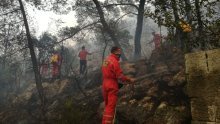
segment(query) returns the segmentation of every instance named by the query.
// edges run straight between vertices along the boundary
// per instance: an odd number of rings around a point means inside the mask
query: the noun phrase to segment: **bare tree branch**
[[[94,22],[85,26],[82,27],[71,35],[55,43],[56,44],[58,44],[66,40],[71,38],[78,33],[86,28],[87,28],[96,24],[100,22],[101,21],[96,21],[98,22]]]
[[[127,13],[119,17],[115,22],[114,26],[116,26],[116,25],[119,21],[121,19],[127,15],[132,14],[134,13],[130,12],[128,13]]]
[[[0,25],[0,29],[4,27],[6,25],[17,24],[23,22],[23,20],[19,21],[16,21],[8,23],[3,23],[5,24]]]
[[[0,16],[7,15],[11,13],[17,12],[17,11],[21,9],[18,8],[16,9],[15,9],[11,11],[1,14]]]
[[[109,4],[102,7],[106,7],[117,6],[123,6],[128,5],[133,7],[137,9],[138,11],[138,6],[134,5],[136,4],[125,3],[122,3],[118,4]]]
[[[4,56],[6,58],[11,56],[17,53],[18,52],[20,52],[28,48],[27,46],[26,46],[22,48],[12,52],[13,53],[7,54]]]

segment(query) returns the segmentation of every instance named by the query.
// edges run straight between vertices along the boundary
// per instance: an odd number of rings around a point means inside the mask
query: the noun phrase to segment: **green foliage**
[[[47,11],[52,11],[58,14],[68,14],[70,11],[72,7],[72,4],[71,6],[72,1],[64,0],[25,0],[25,1],[33,6],[35,6],[37,9]]]
[[[8,103],[7,99],[3,98],[5,97],[4,94],[9,92],[11,93],[19,90],[19,81],[21,77],[22,73],[21,64],[17,62],[12,63],[11,65],[8,60],[4,60],[7,62],[4,63],[0,62],[0,99],[3,99],[1,100],[0,101],[1,102],[5,102],[7,101]],[[10,100],[9,102],[11,102]]]
[[[72,68],[70,67],[77,67],[79,62],[78,61],[77,57],[77,53],[74,49],[65,47],[64,47],[60,49],[59,50],[63,59],[62,67],[61,71],[62,69],[62,74],[63,76],[67,76],[71,73],[72,69],[71,71]]]
[[[81,28],[77,26],[75,27],[66,27],[62,29],[59,33],[60,36],[66,38],[64,37],[68,37],[72,36],[77,33],[80,29]]]
[[[220,19],[218,19],[218,20],[214,22],[207,27],[208,30],[206,31],[207,33],[211,38],[207,39],[209,43],[212,48],[220,48]]]
[[[216,26],[215,23],[217,23],[219,18],[219,11],[217,8],[218,4],[220,4],[218,0],[208,1],[195,1],[193,2],[189,0],[180,1],[180,0],[157,0],[153,1],[148,1],[155,7],[155,11],[145,11],[145,17],[153,19],[158,25],[161,25],[167,27],[169,31],[169,35],[173,35],[171,40],[176,42],[177,47],[179,43],[177,39],[181,39],[181,45],[185,44],[187,46],[187,50],[189,47],[190,49],[195,48],[207,49],[219,47],[218,42],[216,42],[217,33],[215,29],[211,30],[209,29]],[[184,20],[186,22],[192,27],[192,31],[187,34],[181,31],[177,33],[180,28],[178,24],[180,20]],[[200,15],[201,17],[198,16]]]
[[[49,47],[47,46],[52,47],[55,42],[57,41],[57,37],[56,37],[51,34],[47,32],[44,32],[40,37],[39,42],[38,39],[35,43],[37,47],[42,48],[46,48]]]

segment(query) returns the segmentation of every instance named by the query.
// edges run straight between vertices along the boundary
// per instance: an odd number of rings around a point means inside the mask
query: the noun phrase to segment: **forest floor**
[[[143,59],[131,62],[122,62],[121,65],[126,75],[137,78],[147,74],[157,73],[139,81],[134,85],[125,85],[120,89],[116,115],[116,123],[123,124],[187,124],[191,121],[190,106],[189,99],[185,91],[186,82],[185,75],[184,55],[182,51],[174,47],[168,47],[154,50],[149,60]],[[5,124],[38,124],[42,123],[55,124],[96,124],[101,123],[103,108],[104,107],[101,89],[101,70],[96,70],[88,73],[87,77],[81,78],[83,77],[74,76],[63,79],[43,83],[46,99],[46,103],[43,110],[38,97],[38,94],[34,83],[32,83],[22,92],[13,96],[10,104],[6,105],[6,107],[0,111],[0,123]],[[166,72],[161,74],[156,72]]]

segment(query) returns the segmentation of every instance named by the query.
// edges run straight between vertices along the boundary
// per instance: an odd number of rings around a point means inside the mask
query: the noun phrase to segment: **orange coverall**
[[[122,81],[122,82],[129,81],[130,79],[123,75],[121,68],[120,69],[119,59],[116,55],[112,54],[110,54],[105,60],[102,66],[103,82],[102,88],[103,92],[104,101],[105,103],[105,107],[102,120],[102,124],[112,124],[113,122],[115,111],[115,109],[117,101],[119,88],[118,87],[118,79]]]

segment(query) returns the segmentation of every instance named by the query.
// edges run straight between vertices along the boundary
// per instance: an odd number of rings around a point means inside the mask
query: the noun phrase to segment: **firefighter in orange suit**
[[[103,94],[104,99],[105,107],[102,120],[102,124],[113,124],[113,122],[115,111],[116,104],[118,96],[119,87],[118,86],[118,80],[120,80],[123,82],[129,83],[133,83],[135,79],[124,76],[120,67],[119,60],[120,60],[121,50],[119,47],[112,47],[111,49],[111,53],[104,61],[102,67],[103,82],[102,86]]]

